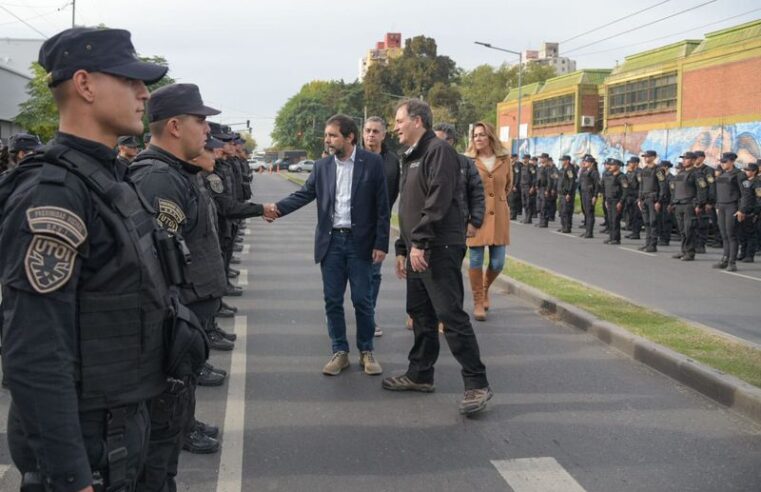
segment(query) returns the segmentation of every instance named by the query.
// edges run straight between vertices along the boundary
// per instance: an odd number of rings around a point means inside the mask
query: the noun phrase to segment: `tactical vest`
[[[741,192],[737,178],[738,173],[739,174],[743,172],[736,168],[730,171],[722,173],[715,181],[717,194],[717,203],[722,204],[737,203],[741,197]]]
[[[603,177],[604,185],[605,199],[616,200],[621,199],[624,193],[623,179],[625,179],[624,175],[620,173],[617,176],[611,173]]]
[[[217,219],[210,207],[210,197],[205,188],[201,190],[195,175],[189,175],[178,169],[173,164],[161,159],[159,155],[152,155],[144,159],[136,160],[132,165],[134,173],[139,171],[140,167],[159,166],[168,166],[172,172],[179,174],[188,186],[188,194],[196,196],[198,203],[196,210],[198,215],[195,219],[195,227],[189,230],[182,228],[182,236],[192,256],[192,261],[186,265],[184,270],[186,282],[180,286],[180,298],[185,305],[204,300],[222,297],[225,293],[227,281],[225,275],[225,269],[215,223]],[[183,210],[187,215],[192,210]]]
[[[41,175],[60,174],[62,170],[75,175],[92,191],[92,201],[99,217],[113,234],[117,248],[102,266],[87,279],[81,279],[77,289],[79,344],[77,384],[80,412],[114,407],[146,400],[161,393],[165,386],[165,324],[169,319],[168,289],[154,242],[154,233],[159,226],[153,215],[151,208],[129,182],[116,181],[97,160],[66,146],[54,145],[25,163],[24,168],[41,167]]]
[[[595,174],[590,170],[582,169],[579,174],[579,182],[581,191],[585,192],[589,192],[594,191],[595,184],[596,178]]]
[[[641,191],[642,195],[655,194],[659,193],[659,187],[658,170],[655,168],[645,167],[639,175],[640,177],[640,181]]]
[[[696,185],[690,179],[694,171],[690,170],[688,171],[683,171],[676,175],[673,180],[672,183],[674,194],[673,198],[675,203],[683,202],[688,203],[697,196],[697,192]]]

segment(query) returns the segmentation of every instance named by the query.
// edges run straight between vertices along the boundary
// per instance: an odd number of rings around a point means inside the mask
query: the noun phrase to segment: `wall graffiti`
[[[722,152],[735,152],[738,156],[738,165],[743,166],[761,158],[761,121],[720,126],[700,127],[692,127],[608,135],[585,133],[544,137],[533,137],[513,142],[513,152],[520,154],[528,153],[534,155],[546,152],[557,161],[561,155],[569,155],[576,161],[581,159],[584,154],[590,153],[601,162],[608,158],[616,158],[625,161],[632,156],[638,155],[645,150],[656,150],[660,160],[669,160],[674,163],[679,162],[679,156],[686,151],[703,150],[706,154],[706,163],[716,165]]]

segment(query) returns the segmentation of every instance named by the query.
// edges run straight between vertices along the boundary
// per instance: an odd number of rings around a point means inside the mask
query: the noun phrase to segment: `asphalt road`
[[[581,281],[626,298],[637,304],[653,308],[700,323],[740,338],[761,344],[761,262],[749,264],[737,262],[738,272],[734,273],[713,269],[712,265],[721,258],[721,250],[707,247],[707,254],[696,255],[696,262],[682,262],[671,257],[680,250],[679,241],[674,238],[668,247],[658,246],[658,253],[644,253],[637,250],[644,244],[644,233],[641,240],[633,240],[622,238],[620,247],[602,244],[608,235],[599,233],[601,218],[596,221],[595,238],[582,240],[579,216],[574,221],[573,234],[559,234],[559,218],[545,230],[531,225],[513,221],[511,225],[511,243],[508,249],[508,255]]]
[[[431,395],[390,393],[381,389],[381,379],[362,374],[353,350],[350,368],[338,377],[324,377],[319,370],[331,353],[324,320],[319,267],[311,261],[315,211],[311,205],[271,225],[257,219],[249,221],[248,250],[242,261],[244,296],[230,300],[241,309],[236,320],[221,320],[224,327],[239,333],[233,353],[214,353],[211,362],[232,372],[224,387],[199,389],[198,418],[223,426],[222,453],[209,456],[181,455],[180,491],[453,491],[457,490],[570,492],[587,491],[761,491],[761,429],[656,372],[629,359],[582,332],[555,323],[536,314],[530,306],[506,295],[494,295],[489,320],[475,326],[495,396],[486,412],[471,420],[458,415],[457,404],[463,391],[458,366],[444,344],[437,366],[437,391]],[[376,340],[376,353],[387,375],[403,372],[412,337],[404,327],[404,285],[392,276],[390,261],[386,261],[377,317],[386,334]],[[264,202],[284,196],[295,187],[279,177],[256,176],[255,200]],[[0,490],[11,490],[17,473],[11,469],[0,483]],[[8,394],[1,393],[0,415],[7,411]],[[351,339],[354,335],[353,316],[348,316]],[[3,444],[0,461],[9,458]]]

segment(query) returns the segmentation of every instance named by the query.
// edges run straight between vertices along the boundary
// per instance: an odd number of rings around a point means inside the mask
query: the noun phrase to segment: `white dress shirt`
[[[354,146],[351,155],[348,159],[343,161],[335,155],[336,169],[336,190],[333,223],[333,228],[351,228],[351,193],[354,163],[356,155],[356,146]]]

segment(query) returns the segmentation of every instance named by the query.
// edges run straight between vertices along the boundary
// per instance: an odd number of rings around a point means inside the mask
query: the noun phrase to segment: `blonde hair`
[[[499,157],[508,155],[508,153],[501,142],[496,136],[494,128],[491,124],[483,121],[478,121],[472,125],[472,129],[469,136],[469,143],[468,148],[465,154],[470,157],[473,158],[477,157],[478,153],[474,146],[473,137],[476,128],[481,127],[483,128],[489,141],[489,145],[496,156]]]

